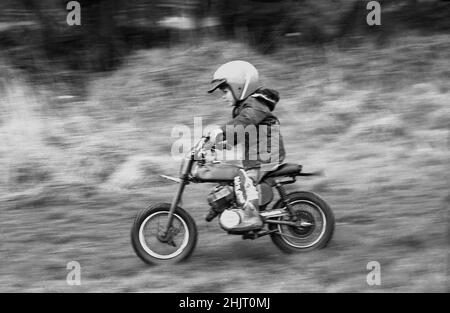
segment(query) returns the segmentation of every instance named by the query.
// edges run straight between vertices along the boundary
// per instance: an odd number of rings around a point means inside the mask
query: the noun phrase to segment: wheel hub
[[[165,243],[166,243],[175,247],[177,246],[173,240],[180,231],[180,229],[175,227],[171,226],[167,232],[162,231],[158,232],[157,238],[160,242]]]
[[[296,212],[295,216],[297,220],[297,225],[296,227],[292,227],[291,230],[296,234],[300,236],[307,236],[312,233],[313,230],[315,225],[313,216],[308,212],[303,211],[299,211],[297,212]]]

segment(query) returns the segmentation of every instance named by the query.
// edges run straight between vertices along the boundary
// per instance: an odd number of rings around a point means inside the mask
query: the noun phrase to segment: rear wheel
[[[318,196],[309,192],[295,192],[287,195],[287,200],[294,212],[295,219],[289,216],[278,217],[277,220],[286,221],[294,221],[298,224],[296,226],[277,224],[269,224],[269,230],[277,230],[270,235],[272,240],[282,251],[290,253],[295,252],[308,251],[325,247],[331,239],[334,231],[335,222],[333,213],[327,203]],[[281,208],[282,205],[281,200],[275,207],[275,209]]]
[[[131,232],[131,239],[134,250],[139,257],[146,263],[151,264],[176,263],[189,257],[195,248],[197,240],[197,231],[195,223],[191,216],[184,210],[178,207],[174,212],[173,219],[168,238],[163,238],[162,233],[166,226],[168,219],[168,215],[170,208],[170,204],[164,203],[153,205],[139,212],[135,219]]]

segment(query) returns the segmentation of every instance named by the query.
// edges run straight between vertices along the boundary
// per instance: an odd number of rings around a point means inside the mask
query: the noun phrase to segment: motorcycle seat
[[[302,169],[302,165],[290,163],[286,163],[282,164],[276,169],[265,174],[263,178],[275,177],[284,176],[297,176],[301,173]]]

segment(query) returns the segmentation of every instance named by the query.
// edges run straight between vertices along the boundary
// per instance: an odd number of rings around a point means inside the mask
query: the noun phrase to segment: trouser
[[[258,210],[259,206],[259,194],[256,186],[260,178],[264,176],[266,173],[275,169],[280,165],[278,164],[274,166],[265,166],[258,168],[253,168],[245,170],[243,169],[239,170],[239,174],[234,179],[234,188],[237,202],[240,207],[244,208],[250,204],[256,209]]]
[[[259,198],[258,191],[255,185],[259,172],[257,169],[253,169],[246,171],[242,168],[234,179],[234,189],[236,197],[236,201],[240,208],[245,208],[251,205],[257,210],[259,206]]]

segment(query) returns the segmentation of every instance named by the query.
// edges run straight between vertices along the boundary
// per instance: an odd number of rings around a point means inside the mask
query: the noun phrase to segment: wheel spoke
[[[156,236],[159,236],[162,231],[163,231],[163,229],[160,223],[161,219],[161,216],[158,216],[157,219],[158,224],[157,225],[156,232]]]

